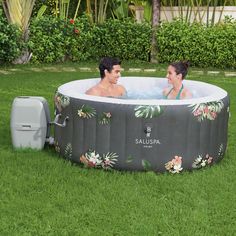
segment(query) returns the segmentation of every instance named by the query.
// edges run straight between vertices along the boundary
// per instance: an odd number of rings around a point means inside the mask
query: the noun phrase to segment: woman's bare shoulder
[[[193,96],[191,92],[188,88],[184,88],[182,93],[184,98],[192,98],[192,96]]]
[[[164,88],[162,93],[164,94],[162,95],[166,95],[170,90],[170,89],[171,88],[167,87],[165,88]]]

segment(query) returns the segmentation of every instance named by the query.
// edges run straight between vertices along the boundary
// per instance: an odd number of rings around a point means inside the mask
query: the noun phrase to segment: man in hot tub
[[[117,98],[126,96],[126,90],[123,85],[118,85],[117,83],[120,76],[121,68],[121,62],[119,59],[115,58],[108,57],[104,57],[100,62],[99,67],[101,79],[99,83],[87,90],[86,93],[88,95],[100,96],[109,97],[115,97]]]

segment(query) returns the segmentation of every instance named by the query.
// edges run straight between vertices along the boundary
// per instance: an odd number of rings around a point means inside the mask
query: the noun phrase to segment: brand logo
[[[151,135],[152,127],[148,126],[146,126],[146,128],[144,130],[145,133],[147,138],[149,138]]]
[[[146,136],[146,138],[136,138],[135,140],[135,144],[138,145],[142,145],[143,148],[152,148],[153,146],[154,145],[161,144],[159,140],[159,139],[154,138],[150,137],[152,136],[152,132],[153,128],[152,124],[146,124],[144,130],[144,132]]]

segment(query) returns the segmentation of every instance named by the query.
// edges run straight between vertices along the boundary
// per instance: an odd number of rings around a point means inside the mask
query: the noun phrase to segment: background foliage
[[[191,24],[180,20],[176,20],[169,23],[163,23],[159,29],[157,35],[157,43],[159,51],[158,56],[159,62],[163,63],[180,60],[189,60],[192,65],[204,67],[209,67],[209,66],[222,68],[227,67],[236,67],[236,22],[230,20],[223,23],[208,27],[204,25],[196,23]]]
[[[33,63],[47,63],[58,62],[68,60],[76,61],[80,60],[84,60],[88,59],[88,52],[87,47],[89,46],[90,26],[88,22],[82,18],[78,21],[79,20],[68,20],[57,18],[50,16],[46,16],[41,18],[33,20],[31,26],[29,45],[30,48],[33,53],[32,60]]]
[[[108,20],[103,24],[94,26],[92,32],[93,37],[92,42],[93,48],[91,48],[91,58],[95,59],[99,58],[103,56],[114,56],[118,57],[122,59],[132,59],[148,61],[149,57],[150,50],[151,26],[145,23],[141,24],[138,24],[129,20],[120,21],[118,20]]]
[[[123,21],[115,19],[111,19],[104,22],[104,24],[90,24],[86,17],[81,17],[72,24],[68,21],[50,17],[45,17],[41,19],[33,21],[31,28],[31,35],[29,44],[33,53],[32,62],[43,63],[65,61],[63,60],[81,61],[98,59],[104,56],[114,56],[128,60],[138,60],[149,61],[149,57],[151,48],[151,26],[146,23],[138,24],[128,19]],[[182,20],[178,19],[172,22],[162,23],[157,32],[158,60],[161,64],[179,60],[189,60],[191,65],[203,67],[210,67],[209,66],[222,68],[226,67],[231,68],[236,68],[236,22],[228,18],[225,22],[207,28],[204,24],[194,23],[191,24]],[[75,29],[78,29],[79,33],[75,33]]]
[[[53,63],[62,62],[67,60],[76,62],[81,61],[96,60],[104,56],[116,56],[123,60],[136,60],[149,61],[151,46],[151,25],[145,22],[141,24],[137,24],[134,20],[128,18],[124,20],[112,19],[108,19],[102,24],[91,24],[85,14],[74,21],[67,19],[62,19],[46,15],[41,17],[34,17],[31,22],[30,29],[30,37],[28,43],[28,47],[32,54],[31,63]],[[162,22],[158,30],[156,37],[158,48],[158,62],[163,63],[167,63],[180,60],[189,60],[192,66],[227,68],[236,68],[236,21],[228,17],[224,22],[207,27],[203,24],[197,23],[190,23],[180,19],[177,19],[172,22]],[[0,61],[5,63],[14,61],[19,55],[24,45],[20,35],[20,31],[14,26],[8,24],[0,10]]]
[[[14,60],[21,52],[22,46],[23,48],[23,42],[19,39],[21,39],[21,34],[19,30],[16,26],[8,24],[6,19],[3,15],[2,9],[0,9],[0,62],[10,62]]]
[[[124,21],[114,20],[107,20],[103,25],[90,25],[86,17],[81,17],[72,24],[71,21],[68,21],[48,16],[33,21],[31,25],[31,32],[29,45],[33,53],[32,62],[37,63],[57,62],[66,60],[79,61],[83,61],[91,59],[98,59],[104,56],[115,56],[124,59],[132,59],[148,61],[149,57],[150,48],[151,26],[145,23],[139,24],[133,22],[129,20]]]

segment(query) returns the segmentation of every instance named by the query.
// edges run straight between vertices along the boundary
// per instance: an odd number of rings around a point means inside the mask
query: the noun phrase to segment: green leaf
[[[146,171],[149,170],[150,170],[151,166],[150,162],[148,162],[148,161],[143,159],[142,161],[142,165],[143,167]]]
[[[152,105],[154,106],[148,105],[143,105],[139,106],[136,106],[134,110],[135,112],[135,116],[138,118],[143,118],[147,119],[148,118],[152,118],[157,117],[162,114],[163,110],[161,106],[157,105]]]
[[[126,163],[130,163],[133,162],[133,158],[130,154],[127,158]]]

